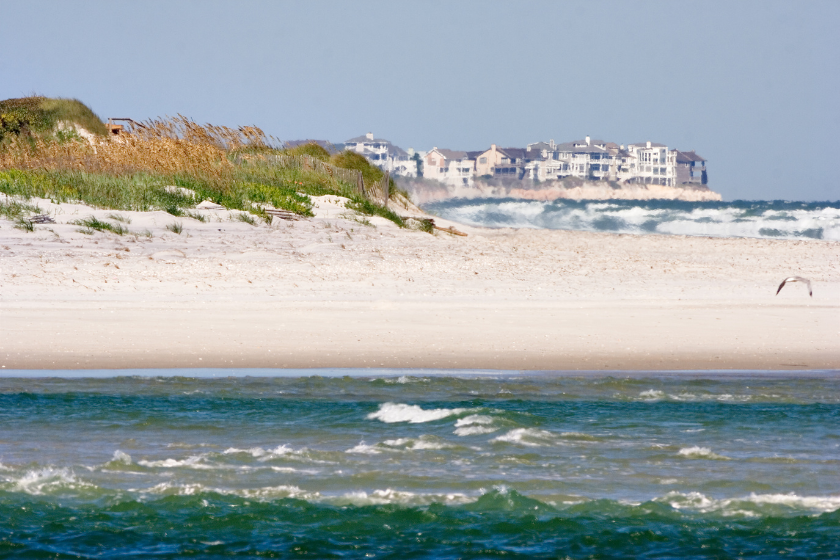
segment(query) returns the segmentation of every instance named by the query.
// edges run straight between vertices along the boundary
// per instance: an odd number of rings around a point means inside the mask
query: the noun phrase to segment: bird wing
[[[799,282],[801,282],[807,285],[809,292],[809,296],[813,297],[812,296],[812,290],[811,281],[808,279],[803,277],[797,276],[787,279],[789,280],[793,280]]]
[[[777,295],[784,286],[788,280],[789,279],[786,279],[782,281],[777,290],[776,295]]]

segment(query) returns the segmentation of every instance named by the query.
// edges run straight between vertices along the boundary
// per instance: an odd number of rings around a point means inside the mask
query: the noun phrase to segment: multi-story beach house
[[[478,177],[509,179],[522,179],[525,175],[527,159],[529,155],[526,149],[518,148],[500,148],[493,143],[489,149],[481,152],[476,152],[476,157],[475,170]]]
[[[620,172],[620,163],[626,155],[619,145],[601,140],[594,140],[587,136],[581,140],[556,145],[553,141],[528,144],[528,151],[541,154],[539,158],[532,158],[528,166],[528,177],[542,181],[558,179],[571,176],[589,180],[616,180]]]
[[[475,165],[477,152],[471,152],[451,150],[435,147],[423,156],[423,177],[433,179],[455,186],[460,185],[472,185],[475,177]]]
[[[628,145],[627,150],[633,157],[636,165],[635,172],[625,181],[635,183],[655,184],[669,186],[677,185],[676,168],[676,152],[665,145],[646,141],[648,142]]]
[[[706,160],[693,151],[682,151],[674,150],[676,157],[676,176],[677,184],[692,184],[707,185]]]
[[[552,140],[530,144],[525,148],[501,148],[493,143],[488,150],[470,152],[438,148],[418,153],[416,158],[413,150],[405,151],[387,140],[375,138],[372,133],[347,140],[343,147],[363,155],[375,165],[396,175],[414,177],[418,176],[417,158],[423,163],[423,176],[455,186],[473,185],[476,178],[486,178],[520,180],[525,179],[547,181],[573,177],[591,181],[607,181],[675,186],[681,184],[707,184],[706,160],[693,151],[685,152],[669,149],[666,145],[648,141],[625,146],[589,137],[579,140],[557,144]]]
[[[417,177],[417,166],[416,161],[412,159],[413,150],[406,151],[385,139],[378,139],[370,132],[365,135],[349,139],[344,144],[345,149],[359,153],[381,169],[395,175]]]

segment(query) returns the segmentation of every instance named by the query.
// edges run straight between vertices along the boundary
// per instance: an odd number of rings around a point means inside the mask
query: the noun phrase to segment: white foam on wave
[[[464,427],[456,428],[453,433],[458,436],[461,437],[473,435],[481,435],[486,434],[493,433],[499,430],[499,427],[486,426],[468,426]]]
[[[292,485],[285,485],[257,488],[234,489],[211,487],[199,483],[183,484],[164,482],[145,489],[130,489],[130,491],[142,494],[189,496],[198,495],[206,493],[216,493],[222,495],[232,495],[246,498],[263,499],[294,498],[314,501],[321,497],[320,493],[307,491]]]
[[[383,452],[375,446],[368,445],[363,442],[361,442],[352,448],[346,450],[345,453],[352,454],[356,454],[377,455]]]
[[[699,492],[679,492],[673,491],[656,500],[666,502],[675,509],[687,509],[705,513],[717,512],[726,515],[735,515],[756,516],[761,514],[763,509],[769,508],[773,510],[775,506],[796,511],[806,511],[813,514],[829,513],[840,509],[840,495],[832,496],[799,496],[794,493],[784,494],[757,494],[753,493],[745,497],[717,499],[709,497]]]
[[[478,226],[599,231],[636,234],[651,233],[701,236],[806,239],[817,237],[827,240],[840,240],[840,209],[832,206],[822,208],[782,207],[770,202],[758,202],[750,207],[736,205],[694,206],[681,202],[668,205],[626,202],[592,202],[578,203],[533,201],[528,200],[506,201],[485,199],[479,200],[432,204],[433,212],[447,219]]]
[[[664,391],[659,390],[650,389],[645,391],[640,392],[639,396],[647,400],[659,400],[665,397]]]
[[[456,421],[455,426],[458,427],[474,425],[485,425],[492,424],[494,420],[492,417],[484,415],[476,415],[474,414],[461,418]]]
[[[215,444],[203,443],[199,443],[195,444],[182,442],[173,442],[166,445],[167,448],[182,449],[205,448],[210,448],[219,447]]]
[[[709,448],[697,446],[691,446],[693,447],[681,448],[678,452],[679,455],[690,458],[714,459],[717,460],[729,460],[729,458],[715,453]]]
[[[178,459],[168,458],[160,460],[139,460],[136,464],[149,468],[184,468],[184,467],[196,469],[212,469],[218,467],[209,465],[204,462],[206,455],[202,454],[187,457],[186,459]]]
[[[247,449],[243,449],[231,447],[223,451],[223,455],[240,454],[244,454],[249,455],[255,458],[259,458],[265,456],[268,452],[261,447],[255,447]]]
[[[389,489],[378,489],[371,492],[361,491],[348,492],[338,497],[332,497],[325,500],[338,505],[348,504],[357,505],[377,505],[394,504],[410,506],[421,506],[433,503],[440,503],[448,505],[456,505],[474,502],[475,498],[470,497],[462,493],[419,493]]]
[[[131,465],[132,459],[130,455],[126,453],[119,450],[116,450],[113,455],[112,462],[120,463],[126,465]]]
[[[450,409],[423,409],[416,405],[388,402],[380,405],[379,411],[368,414],[366,418],[373,420],[379,420],[385,423],[397,423],[401,422],[414,423],[424,423],[439,420],[450,416],[464,413],[468,410],[462,408]]]
[[[402,438],[390,440],[385,440],[382,444],[387,447],[396,448],[404,450],[438,450],[456,447],[454,445],[444,442],[432,437],[423,435],[418,438]]]
[[[385,378],[384,380],[386,384],[401,384],[422,383],[426,383],[431,382],[429,378],[406,376],[404,375],[397,378]]]
[[[40,495],[57,492],[63,490],[75,490],[85,488],[94,488],[95,485],[79,480],[73,471],[67,468],[59,468],[45,467],[45,468],[27,471],[24,475],[19,478],[10,480],[12,483],[12,490],[26,493],[32,495]]]
[[[502,442],[533,447],[539,447],[549,445],[555,441],[555,435],[550,432],[544,430],[532,428],[518,428],[509,431],[506,433],[491,440],[491,442]]]

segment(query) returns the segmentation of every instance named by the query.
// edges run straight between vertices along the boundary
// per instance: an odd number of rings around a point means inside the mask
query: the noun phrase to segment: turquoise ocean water
[[[46,378],[55,372],[5,372],[0,381],[0,558],[226,558],[230,557],[325,558],[840,558],[840,372],[699,372],[683,374],[519,374],[514,372],[330,371],[307,372],[166,370],[119,377]]]

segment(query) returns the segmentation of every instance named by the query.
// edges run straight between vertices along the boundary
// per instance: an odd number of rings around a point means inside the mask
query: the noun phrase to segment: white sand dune
[[[140,235],[84,234],[68,222],[91,215],[104,219],[115,212],[37,200],[57,221],[26,234],[0,218],[0,368],[269,367],[400,367],[539,369],[775,369],[840,368],[840,244],[832,242],[623,235],[541,230],[489,230],[456,225],[467,237],[402,230],[382,218],[364,219],[345,209],[339,197],[319,197],[314,219],[254,226],[236,220],[236,211],[205,209],[206,223],[158,212],[116,212],[132,221],[125,227]],[[814,281],[813,299],[799,285],[773,296],[780,280],[794,273]],[[175,221],[184,225],[180,236],[165,228]]]

